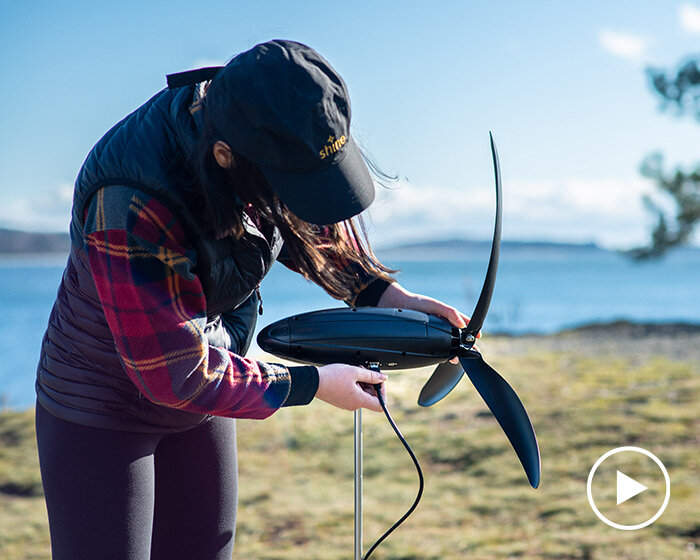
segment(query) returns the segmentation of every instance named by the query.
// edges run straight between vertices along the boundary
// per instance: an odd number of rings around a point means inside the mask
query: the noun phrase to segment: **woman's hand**
[[[406,309],[410,309],[442,317],[449,321],[454,327],[461,328],[466,327],[469,321],[469,317],[463,314],[455,308],[433,298],[417,294],[410,292],[401,286],[396,281],[388,286],[382,295],[376,307],[388,307]],[[449,361],[457,364],[458,358],[454,357]],[[476,338],[481,338],[481,332],[478,332]]]
[[[383,411],[372,385],[382,383],[381,395],[386,403],[386,394],[384,382],[388,377],[384,374],[376,371],[344,364],[331,364],[318,367],[319,379],[319,384],[316,397],[336,407],[347,410],[355,410],[359,408],[365,408],[379,412]]]
[[[410,292],[395,282],[388,286],[382,295],[376,307],[389,307],[415,310],[434,315],[441,316],[450,322],[454,327],[461,328],[466,327],[469,321],[469,317],[463,314],[453,307],[433,298]]]

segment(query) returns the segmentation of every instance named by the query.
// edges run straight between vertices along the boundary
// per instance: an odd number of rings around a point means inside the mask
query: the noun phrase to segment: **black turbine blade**
[[[497,150],[495,144],[492,134],[490,132],[490,139],[492,156],[494,168],[496,195],[496,210],[494,232],[489,262],[486,277],[478,301],[469,321],[467,328],[467,332],[475,336],[481,330],[489,308],[494,288],[498,265],[500,250],[502,222],[501,185],[500,167]]]
[[[510,385],[492,368],[484,361],[480,353],[474,350],[469,350],[466,356],[460,357],[460,361],[466,373],[498,421],[509,440],[523,466],[531,486],[536,489],[539,484],[541,467],[539,449],[535,433],[532,424],[522,403]]]
[[[490,303],[494,288],[498,265],[500,249],[502,216],[501,199],[501,181],[498,154],[492,134],[490,132],[490,142],[494,169],[496,193],[496,211],[494,233],[487,273],[479,298],[466,330],[475,337],[483,325]],[[418,402],[422,406],[431,406],[446,396],[454,388],[461,378],[463,373],[462,367],[457,365],[446,362],[438,366],[421,391]]]
[[[431,406],[439,401],[450,393],[461,379],[464,373],[464,369],[460,363],[454,364],[448,361],[439,364],[422,389],[418,399],[418,405],[426,407]]]

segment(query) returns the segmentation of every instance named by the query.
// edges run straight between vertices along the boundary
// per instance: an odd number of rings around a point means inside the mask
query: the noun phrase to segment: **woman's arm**
[[[120,357],[128,376],[148,399],[161,405],[195,412],[234,417],[265,418],[284,405],[305,404],[315,396],[318,385],[318,372],[313,366],[287,367],[245,358],[209,344],[204,333],[206,321],[206,301],[201,284],[191,268],[192,260],[184,245],[184,231],[166,207],[143,193],[117,186],[98,191],[86,216],[86,246],[95,284]]]

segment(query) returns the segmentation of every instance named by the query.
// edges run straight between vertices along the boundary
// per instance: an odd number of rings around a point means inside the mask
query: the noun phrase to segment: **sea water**
[[[510,250],[502,253],[496,286],[490,311],[483,332],[507,332],[516,334],[529,332],[550,333],[580,324],[624,319],[649,322],[683,321],[700,324],[700,251],[679,251],[658,262],[636,263],[618,254],[604,251],[528,250]],[[34,403],[34,379],[41,341],[66,260],[65,256],[28,255],[20,257],[0,257],[0,404],[18,409]],[[478,298],[486,269],[487,255],[447,257],[430,254],[393,256],[389,253],[382,261],[399,270],[398,279],[409,290],[438,298],[470,314]],[[292,314],[343,305],[283,266],[276,265],[262,283],[264,315],[259,317],[258,328]],[[255,344],[250,352],[259,351]]]

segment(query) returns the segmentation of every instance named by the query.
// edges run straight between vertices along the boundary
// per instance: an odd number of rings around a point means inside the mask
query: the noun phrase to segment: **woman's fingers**
[[[410,308],[423,311],[435,315],[441,316],[450,322],[454,327],[461,328],[467,327],[471,317],[464,314],[454,307],[437,300],[423,296],[416,296],[418,303]],[[482,337],[479,331],[477,338]]]
[[[441,308],[445,311],[441,312],[435,313],[445,318],[454,326],[458,328],[463,328],[467,327],[470,321],[470,317],[462,313],[455,308],[438,301],[437,303],[445,307]],[[481,330],[476,334],[476,338],[481,338]]]
[[[370,384],[374,384],[381,383],[387,379],[387,375],[379,371],[363,368],[354,368],[359,371],[357,381],[366,383]],[[348,367],[354,367],[353,365]]]
[[[442,302],[431,298],[426,298],[427,306],[427,312],[436,315],[440,316],[448,320],[454,327],[463,328],[467,326],[468,318],[458,311],[457,309]]]
[[[437,301],[435,302],[440,305],[434,308],[437,310],[433,313],[441,316],[448,320],[452,325],[458,328],[462,328],[467,327],[470,321],[470,317],[460,312],[456,309],[441,302]],[[476,338],[482,338],[481,330],[476,334]]]
[[[468,325],[471,319],[470,317],[462,313],[460,313],[460,314],[466,323],[468,327]],[[476,338],[481,338],[481,331],[479,331],[476,336]]]
[[[376,392],[375,385],[380,385],[381,395],[386,404],[386,389],[384,381],[387,379],[387,375],[375,370],[360,368],[356,368],[360,370],[356,386],[361,389],[366,396],[362,407],[378,412],[382,411]]]
[[[386,394],[386,387],[385,383],[378,384],[374,384],[370,385],[365,383],[359,383],[359,385],[364,392],[372,398],[372,406],[376,405],[380,408],[372,408],[372,410],[380,411],[382,410],[377,398],[376,386],[379,385],[380,387],[380,391],[382,398],[386,406],[387,401]]]
[[[348,410],[355,410],[359,408],[365,408],[375,411],[382,411],[374,389],[366,390],[365,387],[370,387],[376,384],[382,384],[388,378],[384,373],[344,364],[331,364],[318,368],[319,376],[319,387],[315,396],[336,407]],[[382,386],[382,396],[386,391]]]

